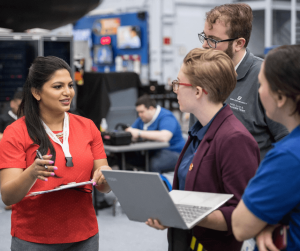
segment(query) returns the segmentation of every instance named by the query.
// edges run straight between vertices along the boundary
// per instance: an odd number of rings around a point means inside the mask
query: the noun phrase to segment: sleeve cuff
[[[233,234],[232,229],[231,219],[232,213],[235,208],[236,207],[230,206],[228,207],[222,207],[217,210],[220,210],[224,217],[227,225],[227,233],[226,235],[228,236]]]
[[[22,161],[18,162],[14,162],[6,163],[1,163],[0,165],[0,169],[13,168],[17,168],[26,169],[26,161]]]

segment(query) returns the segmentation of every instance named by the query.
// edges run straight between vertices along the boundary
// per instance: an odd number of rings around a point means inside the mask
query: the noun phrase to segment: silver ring
[[[45,169],[49,169],[48,168],[45,164],[44,167]]]

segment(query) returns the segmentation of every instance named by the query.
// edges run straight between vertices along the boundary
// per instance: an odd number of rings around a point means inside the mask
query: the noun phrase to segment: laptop
[[[149,218],[156,219],[164,226],[185,229],[190,229],[200,221],[223,204],[233,196],[232,194],[224,194],[188,191],[173,190],[169,192],[160,177],[159,173],[124,171],[106,170],[102,170],[107,182],[118,199],[124,212],[125,212],[128,218],[133,221],[146,222]]]

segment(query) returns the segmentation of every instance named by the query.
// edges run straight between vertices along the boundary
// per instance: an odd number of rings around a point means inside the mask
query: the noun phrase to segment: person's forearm
[[[29,191],[36,181],[36,178],[31,175],[30,172],[29,167],[22,172],[13,179],[4,183],[5,184],[1,184],[1,194],[3,202],[7,205],[11,205],[17,203],[23,199]],[[1,170],[0,175],[4,172],[8,170]]]
[[[160,141],[165,142],[169,142],[170,138],[168,134],[167,136],[163,131],[152,131],[140,130],[140,137],[148,140]]]
[[[226,221],[221,211],[219,210],[217,210],[208,215],[208,216],[198,223],[198,226],[220,231],[227,231],[228,229]]]
[[[267,222],[263,221],[257,217],[248,209],[243,200],[241,200],[232,214],[232,230],[235,237],[238,241],[243,241],[253,237],[260,233],[262,229],[266,228]]]

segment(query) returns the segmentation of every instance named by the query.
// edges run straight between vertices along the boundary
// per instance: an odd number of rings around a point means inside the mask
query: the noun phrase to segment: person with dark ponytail
[[[94,123],[89,119],[68,113],[74,95],[73,82],[69,65],[62,59],[52,56],[46,57],[37,57],[30,67],[27,79],[23,88],[23,98],[18,113],[19,119],[7,127],[0,142],[0,179],[2,200],[7,205],[13,205],[11,230],[12,238],[11,250],[15,251],[54,250],[89,250],[96,251],[99,247],[98,225],[93,205],[90,185],[76,189],[67,189],[51,193],[43,194],[31,197],[25,196],[32,192],[48,190],[73,182],[83,182],[92,179],[93,183],[100,192],[109,192],[110,188],[100,170],[111,170],[108,165],[100,133]],[[43,160],[36,157],[37,149],[41,153]]]
[[[272,233],[279,223],[284,224],[289,226],[287,237],[287,251],[296,251],[300,250],[300,170],[300,61],[300,45],[285,45],[272,50],[268,54],[261,68],[259,75],[260,88],[259,89],[260,98],[269,118],[284,125],[288,129],[289,133],[285,138],[274,144],[274,148],[268,152],[253,178],[249,183],[239,204],[232,214],[232,226],[235,237],[240,241],[255,237],[259,251],[279,251],[272,241]]]

